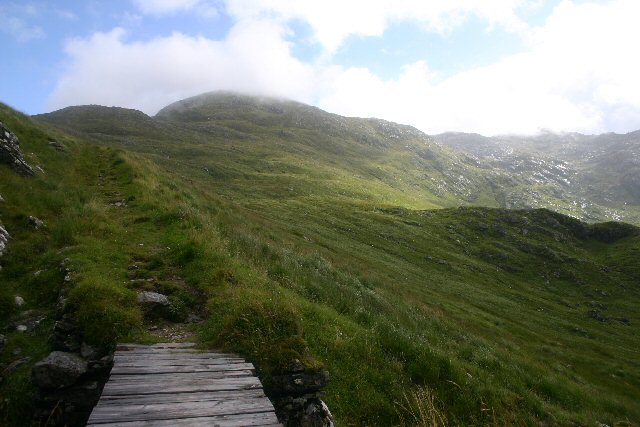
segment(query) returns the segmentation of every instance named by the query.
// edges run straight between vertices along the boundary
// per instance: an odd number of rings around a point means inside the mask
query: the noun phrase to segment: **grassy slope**
[[[437,197],[425,201],[419,182],[402,185],[391,178],[400,170],[383,154],[379,163],[358,158],[359,152],[319,158],[323,150],[308,152],[310,144],[279,144],[282,129],[266,129],[246,120],[232,133],[226,125],[217,133],[161,122],[161,132],[153,138],[126,136],[126,141],[138,154],[73,144],[72,168],[60,168],[59,202],[70,208],[67,237],[58,243],[51,237],[58,221],[49,201],[38,211],[17,195],[23,178],[11,178],[4,168],[1,193],[8,201],[1,218],[10,231],[19,229],[24,212],[33,211],[50,224],[42,245],[50,255],[52,271],[62,257],[71,256],[75,273],[70,293],[90,340],[145,338],[131,288],[141,284],[126,281],[127,267],[132,260],[144,259],[151,275],[179,275],[202,297],[195,301],[181,289],[168,289],[181,305],[206,300],[209,319],[199,332],[202,342],[239,351],[257,363],[264,378],[292,356],[325,363],[333,376],[326,398],[341,425],[393,425],[417,412],[417,408],[435,395],[435,407],[453,424],[554,424],[610,424],[627,418],[637,423],[640,379],[637,330],[639,320],[637,259],[640,239],[631,232],[614,242],[603,241],[616,229],[613,224],[594,228],[546,211],[507,211],[477,208],[422,210],[446,203]],[[27,230],[13,242],[1,273],[12,292],[32,290],[30,272],[41,267],[26,262],[19,246],[24,241],[24,253],[31,253],[42,237]],[[1,117],[12,129],[24,122],[25,131],[18,132],[26,151],[47,150],[24,117],[11,123]],[[30,187],[39,198],[51,193],[49,177],[38,176]],[[56,152],[42,155],[45,170],[57,168]],[[108,205],[112,197],[128,199],[127,207],[119,210]],[[366,169],[382,175],[380,181],[356,177]],[[51,295],[34,304],[46,310],[57,292],[46,290]],[[601,323],[588,315],[593,309],[611,320]],[[316,135],[307,129],[286,129],[297,136]],[[322,142],[323,149],[339,142],[339,137]],[[335,148],[362,150],[352,142]],[[75,189],[84,197],[64,197]],[[354,173],[347,177],[344,161]],[[40,255],[30,262],[46,262]]]

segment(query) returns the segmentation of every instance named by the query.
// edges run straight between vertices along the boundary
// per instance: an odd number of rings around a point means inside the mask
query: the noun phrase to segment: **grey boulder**
[[[32,372],[33,381],[38,386],[42,388],[58,388],[70,386],[76,382],[81,376],[87,372],[88,364],[83,359],[76,354],[58,351],[53,351],[45,358],[34,365]]]
[[[137,294],[137,301],[141,304],[151,306],[165,306],[169,305],[169,301],[166,295],[154,292],[144,291]]]

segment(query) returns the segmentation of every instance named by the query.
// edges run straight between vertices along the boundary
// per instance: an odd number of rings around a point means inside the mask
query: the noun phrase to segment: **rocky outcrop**
[[[49,140],[48,142],[49,146],[55,149],[56,151],[61,152],[66,152],[66,147],[61,143],[55,140]]]
[[[59,317],[55,324],[50,343],[54,350],[51,354],[35,365],[32,372],[33,382],[38,388],[36,399],[37,410],[33,417],[37,422],[46,421],[47,425],[56,426],[84,426],[92,410],[99,398],[113,365],[113,352],[108,349],[93,347],[84,342],[81,334],[71,315],[63,310],[58,312]]]
[[[2,256],[6,250],[6,248],[8,244],[8,242],[11,237],[4,227],[0,224],[0,256]]]
[[[65,298],[66,292],[64,286],[60,293],[56,313],[54,329],[49,341],[52,351],[47,357],[36,364],[32,371],[32,379],[37,388],[35,400],[36,410],[33,416],[34,425],[65,426],[84,426],[103,389],[113,365],[113,349],[93,346],[86,343]],[[60,272],[68,276],[72,272],[69,266],[71,260],[67,258],[60,263]]]
[[[11,132],[1,121],[0,123],[0,162],[8,165],[13,168],[16,172],[26,176],[30,176],[34,175],[34,170],[24,159],[24,157],[19,147],[19,141],[16,135]]]
[[[322,389],[329,383],[329,372],[323,368],[307,368],[298,359],[292,361],[283,373],[271,377],[268,384],[268,393],[274,404],[279,419],[286,427],[334,427],[332,414],[322,399],[324,395]]]
[[[46,425],[57,426],[84,426],[93,408],[98,401],[113,364],[113,354],[109,354],[97,359],[98,352],[92,353],[89,358],[84,358],[75,353],[54,351],[42,361],[38,362],[33,369],[33,381],[38,386],[37,401],[37,410],[35,414],[35,420],[40,422],[46,420]]]
[[[34,216],[29,216],[28,219],[29,224],[37,230],[45,227],[45,223],[41,220],[38,218]]]

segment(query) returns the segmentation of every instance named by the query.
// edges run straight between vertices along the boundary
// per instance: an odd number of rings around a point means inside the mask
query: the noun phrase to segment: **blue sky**
[[[489,134],[508,133],[534,133],[543,129],[595,133],[610,131],[627,132],[640,128],[640,63],[636,53],[640,30],[635,20],[640,14],[640,3],[635,0],[429,0],[168,0],[58,1],[0,0],[2,61],[0,65],[0,100],[31,115],[73,105],[92,103],[137,108],[151,115],[170,102],[211,90],[233,90],[253,94],[285,97],[315,105],[337,114],[382,118],[413,125],[430,134],[450,130]]]

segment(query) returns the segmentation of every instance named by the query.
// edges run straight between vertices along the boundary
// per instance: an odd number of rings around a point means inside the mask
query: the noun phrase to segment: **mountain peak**
[[[156,114],[156,118],[172,120],[176,119],[192,121],[199,121],[207,118],[212,114],[218,114],[223,111],[232,109],[237,112],[262,112],[274,114],[284,114],[302,110],[311,110],[328,114],[321,110],[299,102],[283,98],[251,95],[227,91],[214,91],[187,98],[173,103],[163,108]]]

